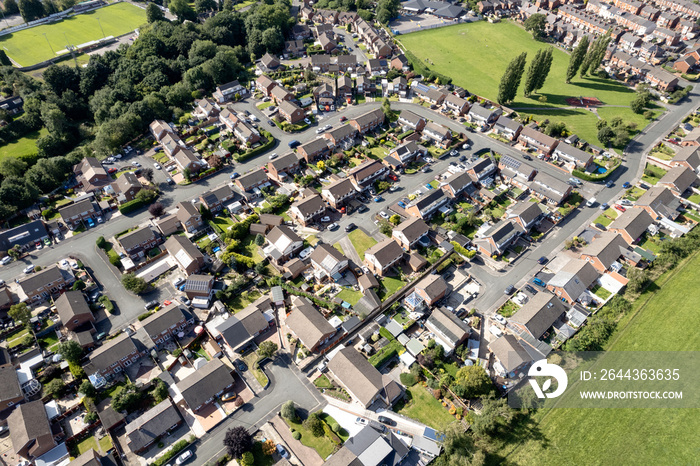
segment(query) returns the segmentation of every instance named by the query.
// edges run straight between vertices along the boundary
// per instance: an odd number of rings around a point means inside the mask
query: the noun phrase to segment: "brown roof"
[[[16,369],[12,365],[0,367],[0,402],[15,401],[15,399],[24,397],[20,386]]]
[[[490,343],[488,346],[491,351],[507,372],[511,372],[524,363],[533,360],[517,341],[515,337],[509,334],[507,334]]]
[[[426,277],[416,284],[416,290],[423,290],[430,299],[434,300],[445,293],[447,289],[447,285],[444,279],[439,275],[435,275],[431,274]]]
[[[365,256],[369,255],[373,255],[380,264],[383,265],[388,263],[395,258],[403,254],[403,250],[399,244],[391,238],[388,238],[378,243],[365,251]]]
[[[598,258],[607,270],[621,255],[621,248],[626,249],[627,245],[626,241],[617,233],[610,231],[605,231],[595,237],[591,243],[587,244],[581,252],[581,256],[586,255]]]
[[[95,451],[95,450],[91,448],[70,462],[70,466],[102,466],[99,455]]]
[[[427,233],[428,233],[429,229],[428,225],[421,219],[417,217],[410,217],[393,229],[396,232],[400,232],[404,234],[409,242],[413,242]]]
[[[535,295],[521,308],[510,318],[511,322],[518,323],[526,327],[533,337],[539,339],[556,321],[567,309],[565,305],[554,295],[545,291],[541,291]]]
[[[468,325],[458,318],[444,307],[437,307],[431,314],[427,320],[426,323],[438,331],[441,335],[441,339],[447,339],[446,343],[454,346],[457,342],[461,340],[470,333],[470,329]]]
[[[271,214],[259,214],[259,222],[264,225],[278,226],[282,224],[284,220],[282,216]]]
[[[330,334],[335,333],[335,329],[311,303],[304,299],[301,304],[296,305],[290,314],[286,319],[285,323],[299,338],[307,348],[313,348],[323,339]]]
[[[77,316],[86,315],[86,314],[92,316],[92,313],[81,291],[66,291],[55,301],[56,309],[64,326]]]
[[[367,406],[372,400],[383,388],[383,384],[382,377],[378,370],[367,361],[362,354],[358,352],[352,347],[348,347],[338,351],[328,364],[328,368],[334,375],[363,405]]]
[[[194,372],[178,383],[177,386],[185,400],[191,409],[195,409],[219,392],[235,382],[228,367],[222,363],[220,359],[213,359],[204,366]]]
[[[10,431],[10,436],[15,453],[19,451],[28,444],[31,440],[43,441],[55,445],[52,432],[46,412],[43,403],[39,400],[19,405],[11,412],[7,419],[7,423]],[[41,446],[38,450],[44,450]],[[36,443],[33,447],[37,447]]]
[[[625,230],[633,240],[639,238],[654,221],[645,209],[628,209],[613,221],[609,228],[610,229],[614,229]]]
[[[358,279],[358,283],[361,288],[365,290],[371,288],[379,287],[379,282],[374,275],[370,273],[371,274],[367,274],[361,275]]]
[[[313,195],[315,196],[310,196],[295,202],[291,207],[296,207],[300,211],[302,215],[306,216],[312,213],[316,212],[325,207],[325,204],[322,198],[318,195]]]

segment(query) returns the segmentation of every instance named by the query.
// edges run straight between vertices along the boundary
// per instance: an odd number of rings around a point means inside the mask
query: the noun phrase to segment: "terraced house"
[[[133,259],[143,258],[147,252],[159,244],[160,244],[161,240],[151,228],[145,227],[126,234],[118,238],[119,243],[127,255]]]
[[[538,152],[545,155],[551,155],[559,141],[558,139],[548,136],[541,132],[530,126],[527,126],[522,129],[517,141],[527,148],[534,149]]]
[[[354,198],[357,192],[349,178],[344,178],[335,181],[327,185],[323,186],[321,193],[322,198],[329,203],[331,207],[338,209],[346,205],[350,200]]]
[[[73,283],[76,280],[70,271],[64,270],[55,265],[53,265],[19,280],[19,284],[18,295],[20,302],[37,302],[49,299],[50,297],[59,293]]]
[[[336,147],[341,147],[345,149],[350,148],[353,140],[357,134],[357,130],[351,125],[342,125],[323,134],[323,137],[329,141],[331,148]]]
[[[325,213],[326,206],[320,195],[313,195],[294,202],[288,212],[291,217],[299,223],[304,226],[314,223]]]
[[[365,252],[364,264],[369,268],[372,273],[382,276],[392,267],[402,260],[404,251],[399,244],[392,239],[388,238],[367,249]]]

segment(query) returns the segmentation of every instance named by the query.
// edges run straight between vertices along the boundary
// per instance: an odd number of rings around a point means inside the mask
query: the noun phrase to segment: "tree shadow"
[[[608,80],[605,80],[601,78],[586,78],[586,81],[579,81],[570,83],[574,86],[578,87],[600,91],[615,92],[625,92],[631,95],[633,94],[633,91],[623,86],[615,84]]]
[[[493,436],[503,445],[519,445],[529,441],[534,441],[539,443],[544,451],[549,448],[550,442],[542,432],[539,427],[538,423],[531,414],[523,412],[516,415],[513,421],[510,425],[501,427]],[[513,464],[503,454],[508,454],[501,447],[497,450],[489,449],[486,455],[486,463],[496,465]]]

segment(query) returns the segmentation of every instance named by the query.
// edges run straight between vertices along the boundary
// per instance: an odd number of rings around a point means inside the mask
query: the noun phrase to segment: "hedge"
[[[608,170],[604,174],[593,175],[586,173],[575,168],[572,173],[574,176],[583,180],[593,182],[605,180],[607,178],[616,171],[616,169],[621,165],[618,165],[612,169]]]
[[[248,151],[242,154],[236,154],[234,157],[235,160],[239,162],[243,162],[256,155],[269,149],[274,145],[275,141],[271,134],[265,131],[261,131],[261,134],[267,138],[267,142],[256,148]]]
[[[166,452],[159,458],[154,461],[151,465],[154,466],[161,466],[167,463],[171,458],[175,457],[178,453],[186,448],[191,444],[192,438],[186,440],[182,440],[174,444],[172,448]]]
[[[401,140],[409,136],[414,133],[414,130],[409,130],[397,136],[397,139]]]
[[[383,348],[376,354],[369,358],[369,362],[376,368],[380,367],[386,362],[390,359],[398,354],[397,349],[391,343]]]
[[[144,207],[144,203],[137,199],[133,199],[135,200],[129,201],[127,202],[121,205],[120,205],[119,209],[120,213],[125,214],[127,214]]]
[[[379,332],[380,335],[384,337],[388,340],[390,341],[394,341],[395,339],[391,333],[384,327],[380,327]]]

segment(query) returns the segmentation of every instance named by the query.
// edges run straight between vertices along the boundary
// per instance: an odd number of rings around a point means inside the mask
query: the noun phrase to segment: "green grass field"
[[[37,153],[37,149],[36,144],[38,139],[44,136],[48,135],[48,130],[42,127],[40,130],[31,132],[24,137],[16,141],[0,146],[0,160],[10,156],[16,157],[26,155],[33,155]]]
[[[537,440],[532,436],[521,443],[510,445],[498,454],[505,456],[505,463],[524,464],[692,464],[697,462],[697,446],[696,433],[700,426],[700,409],[553,409],[538,422],[536,430]],[[700,335],[696,330],[700,321],[696,304],[700,296],[697,286],[700,276],[700,255],[696,255],[683,265],[665,276],[649,288],[657,292],[647,291],[634,303],[637,314],[628,319],[612,337],[608,351],[696,351],[700,348]]]
[[[146,21],[146,15],[145,10],[128,3],[123,2],[69,18],[52,24],[38,26],[7,35],[0,40],[0,44],[6,52],[9,57],[21,66],[29,66],[54,57],[56,52],[66,49],[67,41],[72,45],[79,45],[103,37],[102,29],[105,36],[118,36],[134,30]]]
[[[463,24],[398,36],[398,40],[421,60],[430,60],[425,63],[430,69],[451,77],[454,83],[472,92],[490,99],[495,99],[501,77],[509,62],[521,52],[528,52],[527,68],[538,49],[549,47],[549,45],[532,39],[531,35],[519,26],[509,21],[493,24],[483,21],[470,24]],[[598,119],[594,113],[584,109],[555,109],[569,105],[564,100],[569,97],[596,97],[605,104],[628,106],[633,98],[633,91],[616,81],[594,77],[583,78],[575,77],[569,85],[564,82],[570,55],[555,47],[552,67],[544,87],[539,93],[525,99],[522,90],[525,79],[521,80],[521,86],[514,102],[509,106],[524,115],[532,115],[539,120],[547,118],[553,121],[563,121],[575,133],[592,143],[599,144],[595,124]],[[636,122],[640,129],[648,123],[642,116],[634,114],[629,108],[600,108],[601,119],[620,115],[625,121]],[[539,102],[540,95],[546,97],[546,102]]]
[[[439,401],[429,394],[427,390],[418,383],[406,389],[406,395],[407,401],[401,401],[394,408],[397,413],[407,416],[425,424],[442,432],[455,419]]]

